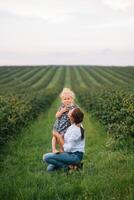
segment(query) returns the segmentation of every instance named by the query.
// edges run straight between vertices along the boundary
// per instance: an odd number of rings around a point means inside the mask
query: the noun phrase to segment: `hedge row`
[[[0,96],[0,144],[2,145],[8,141],[12,136],[20,132],[21,129],[29,124],[30,121],[36,118],[39,114],[40,113],[48,108],[56,97],[58,95],[56,91],[54,89],[53,91],[49,90],[49,91],[46,90],[42,93],[40,92],[35,95],[28,95],[22,94],[24,95],[15,94],[11,94],[8,96]]]
[[[131,137],[132,138],[134,138],[134,95],[133,93],[129,93],[125,91],[121,90],[113,89],[109,88],[111,89],[104,89],[100,91],[96,91],[83,90],[78,93],[77,94],[78,99],[82,106],[89,112],[94,116],[98,118],[106,127],[108,133],[113,135],[115,137],[113,138],[118,138],[119,140],[123,139],[127,140]]]

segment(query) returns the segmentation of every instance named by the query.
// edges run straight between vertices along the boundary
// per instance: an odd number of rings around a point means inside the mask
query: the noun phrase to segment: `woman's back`
[[[76,125],[73,123],[67,130],[64,136],[64,143],[63,147],[65,152],[74,152],[78,151],[80,152],[84,152],[85,143],[85,139],[83,138],[82,140],[81,135],[81,128]]]

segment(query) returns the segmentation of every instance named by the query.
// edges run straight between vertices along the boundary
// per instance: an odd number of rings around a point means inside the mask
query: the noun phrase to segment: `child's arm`
[[[64,112],[68,111],[67,107],[63,107],[63,109],[62,107],[60,111],[57,111],[56,116],[55,114],[56,118],[62,117],[61,116]]]

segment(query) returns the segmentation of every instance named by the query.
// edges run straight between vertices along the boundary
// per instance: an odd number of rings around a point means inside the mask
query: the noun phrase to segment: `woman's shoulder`
[[[68,127],[67,132],[71,132],[76,129],[75,128],[74,124],[72,124]]]
[[[76,126],[74,123],[69,127],[72,132],[79,132],[80,131],[80,127]]]
[[[80,138],[81,136],[81,132],[80,127],[79,127],[74,124],[73,124],[69,127],[68,132],[68,133],[71,137],[75,138],[73,139],[76,140]]]

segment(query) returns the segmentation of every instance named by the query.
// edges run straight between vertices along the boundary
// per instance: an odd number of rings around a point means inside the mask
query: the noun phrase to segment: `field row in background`
[[[73,84],[77,85],[82,88],[91,88],[114,87],[119,87],[128,89],[132,89],[134,84],[134,68],[126,67],[102,67],[74,66],[46,66],[42,67],[36,66],[38,67],[1,67],[0,70],[0,91],[20,91],[26,89],[31,89],[35,91],[38,91],[45,88],[52,88],[57,84],[59,80],[63,75],[65,72],[65,81],[64,79],[65,84],[69,87],[71,87],[71,84],[70,77],[73,76]]]

